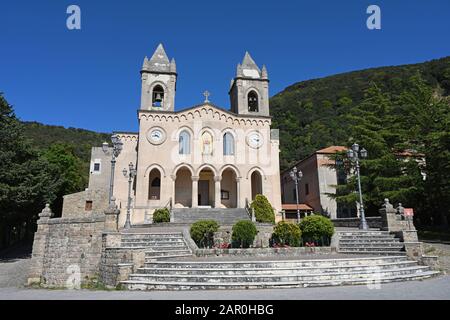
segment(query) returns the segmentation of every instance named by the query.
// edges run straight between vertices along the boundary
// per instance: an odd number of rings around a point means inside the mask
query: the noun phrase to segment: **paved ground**
[[[125,291],[89,291],[83,290],[79,291],[65,290],[46,290],[7,288],[0,288],[0,299],[14,300],[18,299],[29,300],[69,300],[73,299],[90,300],[122,300],[126,299],[143,300],[257,300],[261,299],[278,300],[363,300],[377,299],[390,300],[405,299],[410,300],[421,299],[450,300],[450,276],[441,276],[429,280],[384,284],[378,289],[370,289],[366,286],[331,287],[321,288],[275,289],[258,290],[204,291],[157,291],[147,292]]]
[[[28,255],[20,255],[16,257],[3,257],[0,261],[0,300],[15,300],[19,299],[30,300],[45,300],[49,299],[60,300],[67,300],[74,299],[89,300],[93,299],[104,300],[138,299],[143,300],[229,300],[261,299],[290,300],[314,300],[337,299],[341,300],[374,299],[405,299],[409,300],[422,299],[441,299],[450,300],[450,260],[450,245],[434,243],[425,245],[425,252],[430,255],[438,255],[443,275],[429,280],[392,283],[388,284],[382,284],[380,289],[370,289],[366,286],[355,286],[312,288],[280,289],[253,290],[207,291],[164,291],[142,292],[115,291],[59,290],[28,289],[24,287],[30,260]]]

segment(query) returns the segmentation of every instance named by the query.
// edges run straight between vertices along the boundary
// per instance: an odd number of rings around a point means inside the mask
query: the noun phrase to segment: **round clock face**
[[[151,142],[153,144],[160,144],[164,142],[165,140],[165,132],[160,128],[153,128],[148,132],[147,137],[150,143]]]
[[[247,141],[250,147],[254,148],[258,148],[262,146],[263,142],[263,140],[261,134],[257,132],[253,132],[249,134],[248,137]]]

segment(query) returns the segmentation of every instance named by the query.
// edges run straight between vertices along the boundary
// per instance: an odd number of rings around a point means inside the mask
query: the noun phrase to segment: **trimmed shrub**
[[[153,223],[161,223],[170,222],[170,211],[166,208],[162,208],[160,209],[156,209],[153,214]]]
[[[275,227],[272,236],[272,243],[284,246],[285,245],[296,247],[300,246],[301,236],[301,231],[298,225],[294,223],[283,221],[279,221]]]
[[[203,248],[208,247],[212,247],[214,243],[214,233],[219,229],[219,225],[216,221],[212,220],[201,220],[196,222],[191,226],[190,230],[190,234],[191,238],[195,241],[198,246]]]
[[[232,237],[233,247],[247,248],[252,245],[256,236],[258,232],[255,224],[250,221],[246,220],[242,220],[233,225],[232,232]]]
[[[327,243],[329,244],[331,238],[334,233],[334,225],[330,219],[322,215],[318,214],[313,215],[304,218],[300,221],[299,226],[302,232],[304,242],[308,242],[313,241],[313,242],[322,244]]]
[[[275,218],[274,211],[272,206],[266,197],[263,195],[258,194],[255,198],[251,205],[251,208],[254,208],[256,221],[258,222],[265,223],[273,223],[275,222]]]

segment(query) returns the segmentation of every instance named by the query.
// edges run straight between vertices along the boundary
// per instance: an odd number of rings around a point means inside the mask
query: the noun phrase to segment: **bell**
[[[161,93],[157,93],[155,101],[162,102],[162,97]]]

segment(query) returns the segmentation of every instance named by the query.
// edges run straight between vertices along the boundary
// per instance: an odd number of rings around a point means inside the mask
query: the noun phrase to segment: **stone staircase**
[[[232,225],[240,220],[250,220],[250,219],[245,209],[241,208],[174,208],[173,211],[174,219],[174,223],[191,224],[197,221],[202,220],[213,220],[217,221],[221,225]]]
[[[338,249],[338,253],[353,254],[361,254],[392,255],[406,255],[404,248],[404,244],[402,243],[387,231],[337,231],[339,240]]]
[[[249,289],[306,287],[348,285],[354,285],[358,284],[373,285],[390,282],[423,279],[439,274],[426,266],[419,266],[417,262],[408,260],[406,256],[386,256],[382,257],[362,257],[347,259],[255,261],[146,261],[144,268],[139,268],[135,274],[131,274],[128,280],[120,282],[127,290],[182,290],[205,289]]]
[[[121,246],[123,248],[138,249],[144,249],[145,253],[145,260],[149,262],[156,259],[167,258],[173,258],[191,256],[192,252],[186,243],[181,232],[149,233],[141,233],[132,232],[128,233],[122,233]]]

